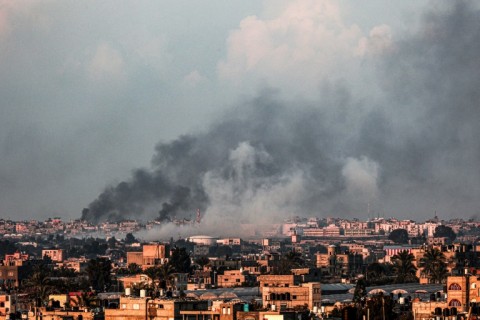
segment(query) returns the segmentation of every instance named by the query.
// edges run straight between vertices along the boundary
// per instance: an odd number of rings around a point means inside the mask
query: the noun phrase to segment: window
[[[14,272],[13,271],[9,271],[8,274],[8,276],[14,276]]]
[[[140,309],[140,305],[138,304],[133,304],[133,309],[135,310],[139,310]]]
[[[448,290],[462,290],[461,286],[457,283],[453,283],[449,286]]]
[[[293,300],[296,300],[297,298],[296,294],[295,296],[294,294],[292,297]]]
[[[127,305],[125,303],[121,305],[122,310],[123,309],[126,309],[127,307]]]
[[[449,304],[449,306],[453,306],[456,307],[461,306],[461,302],[460,301],[456,299],[452,299]]]
[[[164,305],[162,304],[157,304],[157,308],[159,309],[163,309],[164,307]]]

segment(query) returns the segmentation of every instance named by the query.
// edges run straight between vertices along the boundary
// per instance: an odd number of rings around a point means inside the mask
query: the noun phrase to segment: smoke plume
[[[366,65],[377,67],[378,84],[383,90],[382,97],[367,101],[352,96],[350,88],[340,85],[324,86],[317,101],[279,98],[275,91],[263,91],[257,98],[242,102],[218,118],[207,131],[182,136],[175,140],[158,144],[150,169],[136,170],[128,181],[109,187],[90,205],[82,218],[94,221],[140,216],[157,217],[164,221],[176,218],[194,218],[195,208],[200,208],[208,221],[227,219],[237,222],[267,222],[294,215],[313,216],[366,216],[367,206],[382,214],[412,217],[432,215],[435,210],[447,216],[455,214],[470,216],[478,213],[480,184],[480,89],[480,11],[468,2],[458,1],[425,14],[419,30],[401,40],[390,39],[379,54],[364,59],[370,59]]]

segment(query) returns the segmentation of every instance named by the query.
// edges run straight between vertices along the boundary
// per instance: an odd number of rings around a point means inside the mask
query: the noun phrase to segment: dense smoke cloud
[[[480,184],[480,142],[480,99],[480,16],[479,11],[467,2],[459,1],[425,15],[420,30],[401,40],[388,39],[382,42],[381,50],[369,55],[369,43],[362,41],[362,54],[366,54],[366,65],[378,67],[379,82],[384,92],[383,97],[366,101],[352,96],[349,89],[341,85],[326,86],[317,102],[278,98],[276,92],[264,92],[255,99],[241,103],[221,117],[206,131],[183,136],[171,142],[159,143],[150,170],[136,170],[131,179],[106,189],[89,207],[82,217],[94,221],[120,217],[157,216],[161,209],[161,219],[180,217],[194,218],[195,208],[200,208],[208,220],[231,218],[237,222],[268,221],[294,215],[311,215],[366,216],[367,206],[371,204],[372,210],[383,214],[407,216],[432,215],[435,210],[447,215],[455,213],[469,216],[478,213]]]

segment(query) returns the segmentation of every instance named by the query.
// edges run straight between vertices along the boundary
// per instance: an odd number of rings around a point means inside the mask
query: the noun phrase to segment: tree
[[[180,248],[176,247],[173,251],[169,261],[169,265],[171,265],[175,271],[175,272],[182,273],[190,273],[191,269],[191,259],[189,254],[188,253],[185,248]]]
[[[50,276],[51,278],[51,270],[45,264],[39,264],[33,267],[33,271],[23,284],[25,291],[29,293],[32,297],[35,302],[36,307],[44,306],[42,304],[48,300],[48,295],[53,292],[54,288],[51,283]]]
[[[138,241],[133,235],[132,233],[127,233],[125,237],[125,244],[130,244],[134,243]]]
[[[113,236],[111,237],[107,240],[107,244],[109,249],[114,249],[116,246],[117,241],[115,237]]]
[[[174,278],[175,269],[169,264],[164,264],[159,268],[160,288],[165,289],[166,289],[171,286],[172,282]]]
[[[100,292],[104,292],[108,290],[112,284],[111,273],[112,269],[111,260],[104,258],[97,258],[89,260],[86,270],[89,279],[90,285],[93,289]]]
[[[366,271],[366,280],[368,285],[376,285],[387,284],[392,283],[392,278],[391,276],[393,272],[392,264],[384,263],[373,262],[367,266]]]
[[[448,238],[450,242],[453,242],[456,238],[456,234],[451,227],[443,225],[438,225],[440,226],[437,226],[434,232],[434,237],[444,237]]]
[[[138,274],[142,272],[142,267],[135,263],[130,263],[127,267],[128,273],[131,274]]]
[[[195,263],[199,265],[201,268],[202,269],[211,262],[210,261],[207,256],[201,256],[196,259],[195,258]]]
[[[367,302],[366,308],[370,317],[370,319],[395,319],[395,316],[393,312],[393,308],[395,304],[391,297],[380,292],[381,293],[373,295]]]
[[[366,289],[366,283],[364,278],[362,277],[357,280],[353,297],[353,302],[355,303],[359,303],[363,304],[365,302],[365,298],[367,294]]]
[[[409,239],[409,238],[407,230],[403,229],[395,229],[389,234],[388,239],[391,240],[396,243],[401,244],[407,244]]]
[[[423,256],[420,260],[418,265],[422,269],[421,274],[429,278],[429,283],[442,283],[446,277],[447,273],[446,264],[446,258],[442,252],[435,248],[430,248],[425,251]]]
[[[418,280],[415,274],[417,269],[414,265],[413,262],[415,259],[413,255],[406,250],[402,250],[397,254],[392,257],[393,269],[396,275],[395,283],[402,283],[415,282]]]
[[[279,264],[274,273],[279,275],[284,274],[291,274],[291,269],[300,268],[304,267],[305,266],[305,262],[302,258],[301,254],[299,252],[291,251],[281,257]]]
[[[162,264],[164,265],[151,267],[145,270],[145,274],[151,278],[153,283],[154,291],[157,292],[159,288],[165,290],[171,287],[172,282],[175,271],[173,267],[169,264]]]

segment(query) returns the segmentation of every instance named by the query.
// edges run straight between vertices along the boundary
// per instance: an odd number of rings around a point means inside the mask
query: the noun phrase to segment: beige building
[[[327,274],[333,276],[350,275],[358,273],[362,270],[363,264],[363,255],[355,253],[340,253],[337,246],[331,244],[327,249],[327,253],[316,253],[316,266],[321,269],[322,273]]]
[[[246,279],[245,275],[242,274],[241,270],[225,270],[223,275],[218,275],[217,278],[217,286],[222,287],[236,287],[240,286],[244,283],[245,283]]]
[[[208,302],[195,300],[191,301],[187,300],[163,299],[153,299],[149,297],[130,297],[124,296],[120,298],[119,308],[115,309],[105,309],[105,320],[142,320],[146,319],[155,320],[194,320],[199,318],[191,317],[185,317],[180,313],[183,311],[199,311],[208,312]]]
[[[15,301],[11,295],[5,294],[1,294],[0,297],[0,317],[4,319],[5,319],[6,315],[10,313],[16,312],[15,303]]]
[[[311,282],[309,283],[304,283],[297,286],[291,286],[277,287],[273,286],[263,287],[262,294],[263,306],[270,306],[274,310],[278,310],[283,311],[283,310],[306,306],[310,311],[315,307],[319,308],[321,305],[321,290],[319,282]]]
[[[64,256],[63,251],[62,249],[44,249],[46,250],[42,250],[42,258],[46,256],[47,257],[48,257],[54,262],[61,262],[64,260]]]
[[[467,314],[473,310],[469,309],[471,304],[480,302],[480,279],[477,279],[477,275],[465,275],[463,276],[449,276],[447,279],[446,289],[447,287],[446,300],[444,295],[437,301],[420,301],[419,299],[415,299],[412,303],[412,311],[415,315],[416,319],[431,319],[436,310],[442,309],[442,313],[447,308],[449,314],[458,314],[462,313]]]
[[[299,283],[299,277],[292,274],[293,275],[262,275],[258,277],[258,278],[260,289],[263,293],[263,289],[269,287],[288,287],[296,285]]]
[[[162,244],[147,244],[142,246],[142,251],[138,252],[127,252],[127,265],[134,263],[142,267],[142,269],[146,269],[153,266],[158,265],[164,264],[166,262],[166,258],[168,257],[167,253],[167,249],[166,245]]]

